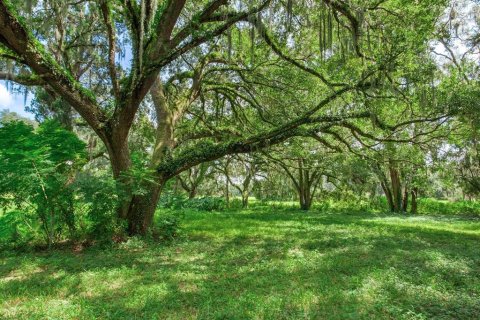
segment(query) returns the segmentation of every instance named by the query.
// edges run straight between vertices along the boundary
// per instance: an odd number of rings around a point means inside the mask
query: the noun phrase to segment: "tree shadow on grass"
[[[68,253],[8,257],[1,267],[1,295],[7,302],[23,294],[29,299],[67,299],[80,307],[79,318],[133,319],[137,318],[208,319],[296,319],[300,318],[321,319],[371,319],[400,318],[410,314],[412,318],[476,319],[480,313],[480,305],[476,299],[480,292],[480,255],[478,251],[478,237],[449,230],[430,229],[416,226],[393,226],[370,220],[372,216],[306,215],[300,218],[283,212],[272,217],[252,214],[240,215],[224,224],[216,223],[210,237],[204,238],[193,237],[168,247],[150,247],[143,250],[88,251],[80,255]],[[5,281],[4,272],[11,273],[30,257],[38,271]],[[49,310],[36,310],[37,319],[48,315]],[[229,233],[236,228],[245,234]],[[13,318],[21,318],[21,310]]]

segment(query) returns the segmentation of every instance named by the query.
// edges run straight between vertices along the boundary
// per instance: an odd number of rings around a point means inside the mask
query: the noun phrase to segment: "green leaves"
[[[0,204],[4,206],[14,206],[22,210],[15,213],[25,212],[36,213],[35,217],[40,220],[45,237],[49,244],[55,241],[58,236],[63,225],[66,224],[70,229],[74,228],[71,194],[69,187],[75,176],[77,169],[86,161],[85,144],[78,139],[74,133],[65,130],[57,123],[48,121],[41,124],[36,131],[32,126],[19,121],[4,123],[0,128]]]

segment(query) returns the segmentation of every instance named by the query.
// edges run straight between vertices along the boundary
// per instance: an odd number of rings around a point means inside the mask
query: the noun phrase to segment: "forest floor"
[[[62,250],[24,253],[0,252],[0,318],[7,319],[430,319],[480,319],[480,219],[424,216],[403,216],[337,213],[328,214],[316,212],[306,213],[297,210],[253,208],[249,210],[219,213],[186,211],[182,220],[182,236],[168,244],[144,244],[140,241],[109,249],[89,248],[82,251]]]

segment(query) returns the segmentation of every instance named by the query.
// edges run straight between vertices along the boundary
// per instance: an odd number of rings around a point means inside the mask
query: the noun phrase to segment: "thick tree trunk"
[[[121,175],[130,169],[131,165],[130,155],[127,142],[121,143],[119,139],[112,138],[106,145],[108,151],[114,177],[122,186],[122,193],[123,197],[120,202],[117,213],[119,219],[126,220],[128,225],[127,229],[128,235],[145,235],[153,222],[153,218],[161,191],[165,182],[159,177],[155,177],[157,183],[146,186],[148,190],[144,195],[132,195],[132,183],[143,183],[138,181],[131,181],[128,177]]]
[[[111,137],[105,143],[108,153],[111,165],[114,178],[117,179],[121,176],[121,174],[129,169],[131,165],[131,161],[129,149],[127,140],[122,141],[117,137]]]
[[[398,170],[392,166],[390,166],[389,171],[390,171],[390,175],[392,188],[393,204],[394,212],[399,212],[401,211],[402,199],[401,184],[400,177]]]
[[[129,209],[131,200],[132,200],[130,187],[131,183],[127,177],[122,176],[122,174],[130,169],[131,163],[130,155],[128,147],[127,141],[121,142],[116,138],[112,138],[105,142],[109,156],[110,161],[113,175],[115,180],[118,181],[122,188],[124,188],[117,212],[118,218],[122,219],[126,219],[129,215]]]
[[[310,209],[310,193],[309,174],[308,170],[304,169],[304,163],[303,159],[298,159],[298,175],[299,173],[298,179],[298,191],[300,203],[300,207],[302,210],[306,210],[306,211]]]
[[[249,193],[247,192],[243,192],[242,195],[242,208],[247,208],[249,203]]]
[[[300,206],[301,210],[305,210],[306,211],[310,210],[312,203],[312,198],[313,198],[311,194],[311,185],[307,184],[304,179],[300,179],[303,185],[300,185],[300,188],[296,191],[298,191]]]
[[[154,216],[159,198],[165,182],[160,181],[159,184],[151,185],[150,188],[146,194],[133,196],[129,207],[127,220],[128,222],[128,232],[130,236],[137,235],[146,235],[152,225]]]
[[[141,195],[135,195],[131,196],[129,201],[122,205],[120,209],[120,218],[126,218],[128,225],[127,230],[130,236],[137,235],[146,235],[152,224],[155,212],[160,195],[166,181],[162,176],[158,174],[154,177],[155,184],[150,183],[145,186],[147,192]],[[174,143],[173,130],[177,115],[169,111],[160,80],[157,78],[151,89],[152,98],[155,106],[158,122],[156,130],[156,143],[154,148],[150,165],[150,169],[155,169],[161,163],[165,156],[171,149]],[[125,139],[125,145],[120,148],[118,154],[114,154],[114,160],[111,159],[114,170],[114,175],[121,178],[121,173],[130,167],[130,159],[127,142]],[[115,169],[114,162],[122,163],[128,163],[128,166],[121,166],[119,169]],[[126,181],[127,185],[127,193],[131,194],[131,190],[128,190],[128,185],[132,181]],[[143,182],[133,182],[137,184]]]
[[[309,197],[301,196],[300,199],[300,206],[301,210],[305,210],[306,211],[310,210],[312,202]]]
[[[393,212],[395,211],[395,208],[393,199],[392,194],[390,189],[386,183],[386,182],[381,181],[381,186],[383,190],[387,200],[387,202],[389,206],[390,211]]]
[[[190,200],[195,198],[196,196],[197,191],[196,188],[191,188],[188,193],[188,196]]]
[[[306,190],[302,190],[299,194],[300,206],[301,210],[305,210],[306,211],[310,210],[312,202],[312,200],[309,194],[310,192]],[[307,187],[308,189],[310,188],[308,187]]]

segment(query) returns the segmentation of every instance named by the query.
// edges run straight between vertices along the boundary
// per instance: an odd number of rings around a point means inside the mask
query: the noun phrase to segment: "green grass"
[[[107,250],[90,248],[79,253],[70,250],[30,253],[0,253],[0,318],[5,319],[480,319],[480,219],[424,216],[410,217],[377,215],[308,213],[292,210],[256,208],[250,210],[222,213],[185,212],[182,224],[182,238],[170,244],[142,246],[134,243]]]

